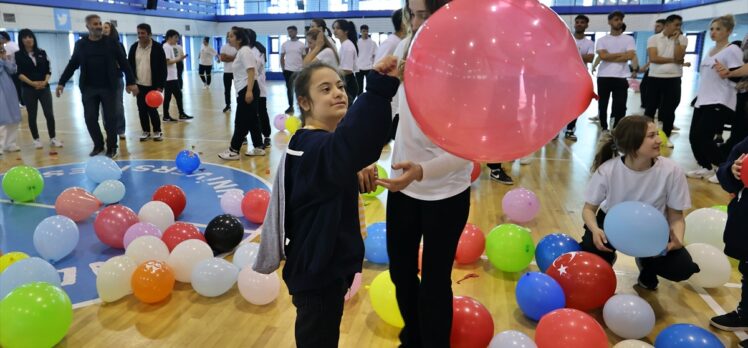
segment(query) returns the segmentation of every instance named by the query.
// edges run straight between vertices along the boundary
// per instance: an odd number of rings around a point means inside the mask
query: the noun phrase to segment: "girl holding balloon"
[[[683,170],[672,160],[660,156],[660,146],[662,142],[658,136],[657,125],[650,119],[643,116],[628,116],[621,120],[611,135],[607,135],[594,159],[593,172],[585,193],[585,204],[582,215],[585,223],[585,233],[580,244],[582,250],[596,254],[612,265],[616,259],[616,251],[608,241],[602,227],[608,210],[619,203],[633,201],[645,203],[657,208],[666,217],[670,231],[669,241],[666,250],[661,257],[636,258],[639,269],[638,286],[652,291],[658,287],[658,276],[674,281],[685,281],[700,269],[692,260],[690,255],[683,245],[685,230],[684,210],[689,208],[691,204],[689,191]]]

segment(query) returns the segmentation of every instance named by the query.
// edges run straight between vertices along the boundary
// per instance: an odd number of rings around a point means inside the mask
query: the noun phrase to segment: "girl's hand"
[[[603,251],[609,252],[613,252],[613,250],[605,246],[608,242],[604,232],[603,230],[598,229],[598,231],[592,231],[594,244],[598,250]]]
[[[731,170],[734,176],[737,180],[741,180],[741,174],[742,164],[747,155],[748,154],[742,154],[733,164],[731,167]]]
[[[375,163],[358,172],[359,185],[359,189],[360,193],[369,193],[375,191],[377,186],[376,181],[378,178],[378,171]]]
[[[381,74],[397,78],[399,77],[398,64],[398,58],[392,54],[391,56],[387,56],[380,60],[372,69],[376,71]]]
[[[376,180],[376,184],[380,185],[392,192],[398,192],[406,188],[411,183],[416,180],[420,181],[423,176],[423,169],[421,165],[409,161],[397,163],[392,165],[392,168],[396,170],[402,169],[403,171],[402,175],[393,179],[380,179]]]
[[[667,251],[670,252],[670,251],[679,249],[683,248],[683,245],[675,236],[671,235],[671,240],[668,242],[667,247]]]

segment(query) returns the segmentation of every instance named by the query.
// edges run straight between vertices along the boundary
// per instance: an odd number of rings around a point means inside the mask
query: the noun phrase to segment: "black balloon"
[[[220,215],[211,220],[207,226],[204,235],[209,246],[211,247],[215,254],[219,254],[233,250],[241,241],[244,234],[244,228],[241,222],[235,217],[228,214]]]

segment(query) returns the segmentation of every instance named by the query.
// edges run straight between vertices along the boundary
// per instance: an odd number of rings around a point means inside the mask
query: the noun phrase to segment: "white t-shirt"
[[[729,69],[739,67],[743,65],[743,51],[735,45],[730,44],[712,57],[707,52],[702,59],[700,70],[700,78],[695,107],[699,107],[703,105],[717,104],[721,104],[735,111],[737,99],[736,83],[726,79],[722,79],[714,68],[715,60],[719,62]]]
[[[255,69],[255,76],[257,76],[257,60],[249,47],[250,46],[242,46],[238,51],[232,65],[234,85],[237,93],[248,86],[248,80],[247,69]],[[254,81],[250,82],[254,84]]]
[[[251,49],[254,55],[257,62],[257,67],[255,79],[258,83],[260,91],[260,97],[267,97],[267,87],[265,65],[265,55],[260,52],[258,48],[255,47]]]
[[[600,206],[603,211],[607,213],[609,209],[619,203],[627,201],[635,201],[650,204],[666,216],[666,207],[676,210],[685,210],[691,207],[690,194],[684,171],[672,160],[664,157],[658,157],[653,166],[645,171],[635,171],[627,167],[624,163],[622,157],[616,157],[605,162],[595,171],[587,185],[585,195],[585,201],[590,204]]]
[[[597,40],[597,45],[596,50],[598,54],[602,50],[606,50],[607,52],[612,54],[623,53],[636,50],[634,38],[626,34],[622,34],[617,36],[607,35]],[[598,70],[598,77],[605,77],[626,78],[631,75],[627,62],[610,62],[602,60]]]
[[[647,49],[656,47],[658,56],[666,58],[674,58],[676,42],[674,39],[664,36],[663,32],[650,37],[647,41]],[[668,78],[681,77],[683,73],[682,72],[682,64],[671,63],[663,64],[651,63],[649,70],[649,77]],[[688,40],[685,35],[679,35],[678,40],[678,45],[683,46],[687,46]]]
[[[357,66],[359,70],[371,70],[373,66],[376,53],[378,46],[371,38],[364,40],[362,39],[358,40],[357,44],[359,49],[357,62]]]
[[[594,42],[588,38],[584,37],[586,38],[584,38],[580,40],[575,38],[575,40],[576,46],[580,55],[581,56],[589,54],[593,54],[594,56]]]
[[[232,46],[228,44],[224,44],[221,48],[220,50],[220,54],[225,54],[229,56],[234,57],[237,55],[237,49]],[[233,71],[232,66],[232,62],[224,62],[224,73],[232,73]]]
[[[329,48],[325,48],[317,54],[316,59],[333,67],[337,69],[339,66],[339,64],[334,52],[331,48],[327,47]]]
[[[163,43],[163,47],[167,61],[169,60],[176,59],[178,52],[176,47],[171,45],[167,43]],[[177,63],[170,64],[167,62],[167,81],[178,80],[177,73]]]
[[[340,70],[348,70],[354,72],[354,73],[359,71],[356,63],[357,59],[357,55],[356,48],[350,40],[345,40],[341,45],[339,53],[340,59]]]
[[[217,54],[215,50],[212,46],[208,45],[208,46],[203,45],[201,48],[199,55],[199,64],[201,65],[208,66],[212,66],[214,59],[214,58]]]
[[[386,56],[393,55],[398,45],[402,40],[398,36],[394,34],[390,34],[385,41],[381,43],[381,44],[377,50],[374,61],[375,65],[379,61]]]
[[[303,66],[303,57],[305,49],[304,43],[297,39],[295,40],[286,40],[281,47],[280,53],[286,55],[284,56],[285,62],[285,70],[290,71],[296,72],[301,70]]]
[[[423,177],[421,181],[414,181],[401,192],[410,197],[421,200],[432,201],[445,199],[456,195],[467,189],[470,185],[470,173],[472,169],[471,161],[457,157],[445,151],[430,141],[423,133],[416,122],[410,110],[405,94],[404,85],[400,84],[396,98],[399,98],[399,113],[400,117],[397,134],[393,147],[392,158],[392,163],[407,161],[412,161],[419,164],[423,167]],[[404,40],[395,51],[395,55],[402,58],[409,40]],[[402,170],[392,170],[391,177],[395,178],[402,175]]]

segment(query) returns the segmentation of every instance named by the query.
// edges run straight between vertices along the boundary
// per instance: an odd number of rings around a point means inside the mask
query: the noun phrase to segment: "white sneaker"
[[[52,138],[50,141],[50,145],[51,147],[55,147],[62,148],[63,147],[63,143],[55,138]]]
[[[676,132],[681,130],[679,127],[675,126],[673,126],[673,131],[677,131]]]
[[[11,153],[12,152],[20,152],[21,149],[16,145],[13,145],[6,148],[5,147],[5,152]]]
[[[265,150],[258,148],[254,148],[250,150],[248,149],[245,153],[246,156],[265,156],[266,154]]]
[[[223,152],[218,154],[218,157],[224,160],[239,160],[240,156],[238,152],[235,152],[229,149],[228,149]]]
[[[589,117],[588,120],[596,122],[599,121],[599,116],[591,116],[593,117]]]
[[[719,184],[719,180],[717,176],[718,175],[714,175],[710,177],[709,176],[708,181],[711,183],[715,184]]]
[[[34,148],[37,149],[41,149],[43,146],[40,140],[38,139],[34,139],[33,142]]]
[[[529,165],[532,161],[532,157],[528,156],[520,159],[519,161],[521,165]]]
[[[674,145],[669,139],[665,145],[667,148],[673,149],[674,147]]]
[[[163,141],[163,133],[161,132],[154,132],[153,135],[153,140],[157,142]]]
[[[141,140],[139,141],[145,141],[151,137],[150,132],[142,132],[142,133],[139,139]]]
[[[689,171],[686,174],[687,177],[692,178],[701,179],[705,178],[709,178],[715,175],[715,170],[711,169],[700,168],[700,169]]]

